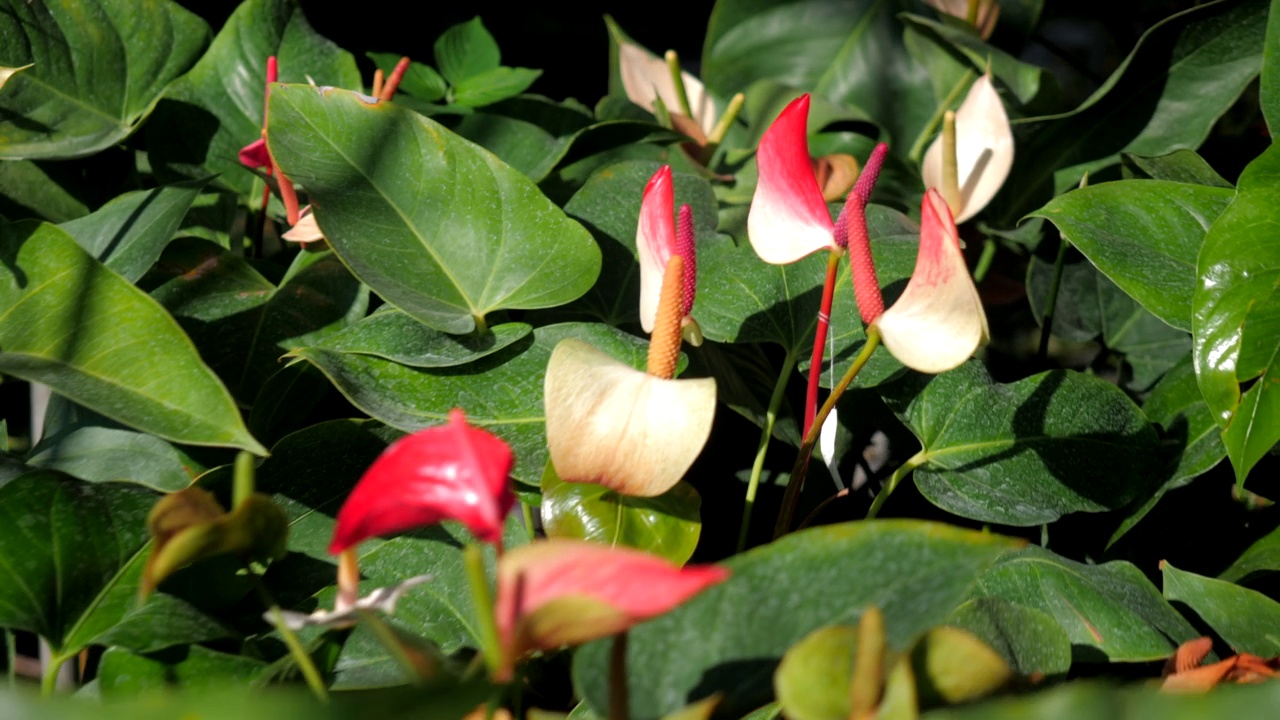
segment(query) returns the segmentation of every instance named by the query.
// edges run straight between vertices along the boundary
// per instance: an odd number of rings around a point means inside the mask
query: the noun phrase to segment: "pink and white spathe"
[[[636,238],[641,284],[639,310],[641,325],[646,332],[653,333],[664,276],[671,257],[677,255],[682,257],[684,276],[681,309],[681,317],[689,317],[694,302],[696,287],[696,251],[691,210],[687,204],[680,207],[678,224],[674,219],[674,196],[671,167],[664,165],[649,179],[643,194]]]
[[[939,373],[955,368],[966,361],[990,336],[982,304],[960,248],[958,233],[947,204],[937,190],[929,189],[922,203],[921,239],[915,269],[902,294],[893,305],[872,322],[886,348],[904,365],[920,372]]]

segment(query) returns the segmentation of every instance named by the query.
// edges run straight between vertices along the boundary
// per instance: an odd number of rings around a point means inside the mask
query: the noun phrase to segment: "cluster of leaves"
[[[145,706],[47,704],[51,716],[199,712],[247,718],[418,712],[448,718],[500,697],[520,711],[541,705],[592,718],[609,709],[608,641],[537,660],[506,690],[460,676],[480,641],[460,549],[467,533],[452,525],[360,545],[360,567],[370,587],[429,573],[381,627],[302,635],[336,699],[327,709],[288,694],[198,694],[202,686],[286,684],[298,675],[278,633],[262,620],[261,590],[297,612],[333,605],[332,518],[364,469],[399,435],[442,422],[454,406],[513,447],[520,512],[508,520],[505,544],[518,547],[538,532],[637,547],[677,561],[726,558],[732,578],[629,634],[630,716],[846,718],[851,669],[867,644],[853,627],[873,607],[884,613],[875,666],[885,668],[884,717],[1200,716],[1280,707],[1277,685],[1188,701],[1079,682],[967,709],[945,707],[992,679],[1141,673],[1208,629],[1228,652],[1280,655],[1280,604],[1266,594],[1280,551],[1267,474],[1280,433],[1279,151],[1263,142],[1246,156],[1212,164],[1196,152],[1241,125],[1264,136],[1280,122],[1280,8],[1261,0],[1213,0],[1154,21],[1107,76],[1083,94],[1072,69],[1027,63],[1043,37],[1039,0],[1005,0],[990,42],[962,21],[910,0],[718,1],[700,60],[703,84],[717,109],[742,92],[745,109],[715,146],[693,147],[668,109],[633,105],[618,78],[595,106],[526,93],[540,72],[503,66],[497,44],[478,19],[446,30],[410,68],[392,102],[372,102],[353,55],[313,31],[296,0],[247,0],[217,32],[170,0],[0,1],[0,373],[53,389],[42,427],[0,438],[0,612],[11,650],[37,635],[50,646],[50,689],[60,666],[78,656],[104,699],[175,686],[185,691]],[[867,222],[887,302],[899,293],[916,260],[921,157],[942,116],[980,73],[990,72],[1014,121],[1017,154],[1010,178],[989,208],[963,228],[993,323],[991,347],[955,371],[927,377],[876,353],[842,403],[832,474],[862,482],[837,494],[813,471],[799,514],[823,525],[767,542],[781,488],[763,487],[746,534],[754,548],[733,554],[757,429],[767,478],[790,466],[801,440],[791,402],[808,367],[824,273],[821,257],[782,267],[760,262],[745,238],[756,143],[782,106],[812,92],[811,152],[865,157],[879,140],[892,149]],[[661,498],[638,499],[558,480],[547,462],[542,381],[553,346],[574,337],[642,368],[635,233],[643,186],[662,163],[675,167],[676,197],[695,211],[699,272],[695,317],[707,340],[681,361],[683,375],[715,377],[720,405],[712,440],[685,482]],[[259,454],[258,487],[288,519],[287,549],[255,578],[226,556],[177,571],[139,604],[150,545],[145,518],[159,497],[197,484],[228,504],[235,450]],[[261,201],[265,179],[236,161],[265,128],[274,162],[306,193],[328,242],[320,249],[283,246],[281,204]],[[843,268],[827,356],[840,372],[867,342]],[[840,522],[903,482],[882,520]],[[281,81],[262,102],[267,57],[278,56]],[[10,694],[0,704],[25,717],[35,701]],[[1206,502],[1228,526],[1204,533]],[[373,51],[368,59],[388,71],[400,55]],[[1232,166],[1247,165],[1233,184],[1213,167]]]

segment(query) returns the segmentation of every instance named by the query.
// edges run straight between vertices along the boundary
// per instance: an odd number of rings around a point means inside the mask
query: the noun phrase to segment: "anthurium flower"
[[[729,578],[728,569],[713,565],[679,567],[645,552],[559,537],[527,544],[505,554],[498,562],[495,616],[507,671],[522,654],[539,649],[551,649],[617,634],[644,620],[669,611],[705,589]]]
[[[555,470],[564,481],[597,483],[628,496],[658,496],[678,483],[699,455],[710,434],[716,403],[715,379],[667,379],[634,369],[578,339],[562,340],[553,351],[546,372],[544,388],[548,447]]]
[[[629,40],[614,24],[609,23],[618,47],[618,67],[624,91],[631,102],[651,112],[656,112],[656,100],[660,100],[671,115],[681,114],[683,104],[668,62]],[[688,134],[701,144],[712,134],[719,119],[714,102],[699,79],[689,73],[681,71],[680,76],[691,113],[692,127],[678,123],[676,129]]]
[[[925,0],[926,4],[945,14],[965,20],[971,23],[982,39],[987,39],[991,36],[1000,12],[1000,8],[996,0],[977,0],[973,2],[969,0]],[[970,19],[971,5],[975,15]]]
[[[456,520],[462,523],[480,540],[497,544],[501,542],[503,523],[515,500],[509,486],[509,475],[513,462],[511,450],[503,441],[485,431],[468,425],[462,410],[456,409],[450,412],[447,424],[418,431],[391,444],[364,474],[339,512],[334,536],[329,549],[332,554],[338,554],[373,536],[400,532],[446,520]]]
[[[922,167],[922,176],[925,186],[940,189],[949,200],[956,223],[962,223],[980,212],[995,196],[1009,175],[1014,158],[1014,142],[1007,113],[992,83],[989,73],[974,82],[954,117],[956,188],[948,189],[945,166],[948,161],[944,138],[941,134],[926,151]]]
[[[939,373],[960,366],[988,337],[988,326],[983,308],[960,248],[958,233],[947,205],[937,190],[929,189],[922,203],[921,237],[915,269],[902,294],[892,306],[873,321],[872,326],[877,329],[886,348],[903,364],[920,372]]]
[[[683,288],[681,294],[681,316],[686,322],[695,300],[696,284],[696,249],[691,210],[688,205],[681,205],[678,224],[673,219],[674,200],[671,167],[664,165],[649,180],[643,194],[636,238],[641,283],[639,312],[642,327],[647,332],[653,333],[666,268],[672,256],[677,255],[683,259]]]

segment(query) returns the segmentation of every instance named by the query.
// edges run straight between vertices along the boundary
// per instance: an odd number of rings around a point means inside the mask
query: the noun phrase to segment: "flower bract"
[[[956,223],[962,223],[977,214],[994,198],[1011,171],[1014,153],[1014,142],[1007,113],[992,83],[990,75],[983,75],[975,81],[955,115],[955,141],[958,207],[951,208]],[[930,145],[924,157],[922,175],[925,186],[942,189],[944,185],[944,142],[941,136]]]

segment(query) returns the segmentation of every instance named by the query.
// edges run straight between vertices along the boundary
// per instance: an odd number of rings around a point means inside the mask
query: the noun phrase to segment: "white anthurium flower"
[[[959,207],[951,207],[956,223],[962,223],[980,212],[995,196],[1009,175],[1014,159],[1014,140],[1005,108],[988,73],[978,78],[971,87],[965,99],[955,114],[955,144]],[[941,134],[929,147],[924,157],[922,175],[925,186],[945,190],[944,165],[944,139]]]
[[[407,590],[431,580],[431,575],[419,575],[407,579],[393,586],[377,588],[367,595],[356,600],[352,606],[342,609],[329,610],[321,609],[309,614],[291,611],[281,611],[285,626],[295,631],[308,627],[343,628],[355,625],[362,611],[376,611],[388,615],[393,613],[396,604]],[[262,616],[270,623],[275,623],[274,613],[268,612]]]
[[[582,341],[572,338],[561,341],[554,349],[547,367],[544,388],[546,425],[549,453],[557,474],[565,481],[595,483],[625,495],[648,497],[661,495],[679,482],[701,452],[709,436],[716,406],[716,386],[713,378],[666,379],[634,369]]]
[[[656,111],[655,98],[659,98],[670,113],[682,113],[682,104],[668,65],[664,59],[631,42],[620,33],[614,33],[618,48],[619,72],[626,95],[635,104],[652,112]],[[710,136],[719,120],[714,102],[699,79],[689,73],[681,71],[681,77],[692,114],[692,118],[704,136]]]
[[[938,191],[932,188],[926,193],[922,206],[921,237],[915,269],[900,297],[872,323],[890,353],[906,366],[924,373],[940,373],[954,368],[965,362],[989,337],[988,325],[980,298],[967,267],[959,242],[959,236],[947,205]]]
[[[1000,8],[996,0],[977,0],[976,17],[973,24],[980,37],[985,40],[991,36],[1000,12]],[[969,10],[970,0],[924,0],[926,4],[941,12],[967,21]]]

